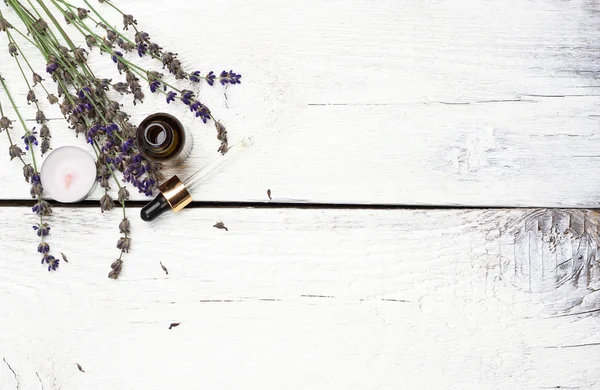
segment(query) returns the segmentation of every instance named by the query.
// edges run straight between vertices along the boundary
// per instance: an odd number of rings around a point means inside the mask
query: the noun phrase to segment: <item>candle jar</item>
[[[175,166],[181,164],[189,157],[192,147],[192,140],[191,136],[187,130],[176,117],[166,113],[157,113],[149,116],[142,121],[138,127],[136,134],[136,142],[141,155],[151,161],[157,162],[169,167]]]
[[[46,195],[55,200],[62,203],[69,203],[81,201],[87,198],[94,188],[96,184],[96,179],[97,175],[96,164],[90,153],[80,148],[73,146],[63,146],[53,150],[45,159],[41,167],[40,175],[40,179]]]

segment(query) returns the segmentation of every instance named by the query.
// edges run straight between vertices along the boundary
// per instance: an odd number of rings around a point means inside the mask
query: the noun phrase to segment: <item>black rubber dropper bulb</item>
[[[167,211],[167,210],[171,210],[171,206],[163,194],[159,193],[154,199],[141,209],[141,219],[144,221],[151,221],[155,219],[160,215]]]

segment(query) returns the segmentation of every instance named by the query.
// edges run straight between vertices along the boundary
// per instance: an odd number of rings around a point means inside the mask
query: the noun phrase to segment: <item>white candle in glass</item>
[[[93,189],[96,182],[96,165],[94,160],[90,154],[83,149],[73,146],[63,146],[52,151],[44,160],[40,173],[41,183],[47,195],[58,202],[67,203],[77,202],[85,199]]]

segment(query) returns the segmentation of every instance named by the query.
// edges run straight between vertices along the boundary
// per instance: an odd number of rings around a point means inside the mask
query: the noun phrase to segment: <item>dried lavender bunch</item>
[[[176,53],[164,50],[146,32],[138,30],[136,19],[105,0],[98,0],[117,11],[123,18],[123,30],[132,32],[131,38],[110,25],[88,1],[84,0],[89,9],[77,7],[63,0],[50,0],[51,4],[61,12],[66,22],[78,30],[85,45],[76,45],[62,27],[42,0],[28,0],[28,7],[18,0],[5,0],[6,4],[13,9],[26,28],[27,35],[16,28],[0,14],[0,31],[6,31],[9,38],[9,55],[22,57],[32,73],[33,86],[29,84],[18,58],[17,62],[28,88],[28,102],[37,108],[36,120],[42,125],[39,135],[43,154],[49,149],[50,136],[44,113],[39,109],[35,86],[41,86],[51,104],[59,104],[62,113],[77,137],[82,133],[97,155],[97,179],[105,192],[100,201],[101,212],[112,210],[115,202],[111,193],[111,185],[116,185],[118,203],[122,206],[123,218],[119,226],[121,235],[116,246],[122,251],[112,266],[108,277],[117,278],[122,270],[122,256],[131,248],[130,225],[126,215],[125,203],[129,196],[128,190],[117,177],[116,173],[122,173],[124,182],[132,184],[140,192],[150,197],[162,178],[160,166],[144,159],[135,146],[134,139],[136,127],[129,120],[129,115],[122,110],[118,102],[110,98],[108,92],[112,90],[122,94],[132,96],[135,104],[144,100],[143,84],[147,86],[151,93],[164,95],[168,104],[179,100],[205,123],[212,121],[217,131],[217,138],[221,143],[217,151],[224,153],[228,150],[227,132],[223,124],[215,119],[209,108],[200,102],[193,91],[178,88],[167,82],[160,71],[142,68],[122,53],[136,51],[140,57],[147,56],[154,58],[178,80],[187,80],[194,84],[204,81],[212,87],[218,82],[224,86],[241,83],[241,74],[224,70],[218,75],[211,71],[203,75],[198,71],[189,72],[183,69]],[[56,84],[56,94],[49,93],[43,82],[43,78],[33,70],[10,31],[13,30],[30,44],[38,49],[46,61],[46,71]],[[88,51],[95,47],[110,56],[125,79],[119,81],[97,78],[87,63]],[[94,29],[99,29],[105,36],[100,36]]]
[[[41,263],[48,266],[48,271],[55,270],[59,267],[59,260],[50,254],[50,247],[45,238],[50,234],[50,227],[45,218],[51,215],[52,211],[50,205],[41,197],[43,190],[41,182],[35,154],[34,147],[38,146],[37,133],[35,130],[29,130],[26,125],[20,112],[17,107],[4,79],[0,74],[0,83],[14,110],[23,128],[24,134],[21,138],[23,141],[25,149],[30,155],[32,163],[26,163],[23,158],[25,154],[19,146],[14,143],[10,133],[12,126],[12,121],[5,116],[1,103],[0,104],[0,132],[5,131],[9,141],[9,154],[12,160],[17,157],[23,165],[23,171],[26,182],[31,183],[30,195],[36,200],[32,210],[39,218],[39,222],[32,226],[40,240],[37,249],[42,256]]]
[[[166,98],[166,102],[170,103],[178,100],[185,104],[189,110],[206,123],[212,120],[217,131],[217,139],[222,142],[217,151],[224,154],[228,149],[227,133],[223,124],[214,118],[209,108],[198,100],[194,92],[189,90],[177,88],[165,81],[163,75],[157,71],[147,70],[124,58],[123,53],[115,49],[115,45],[125,52],[137,51],[139,57],[150,56],[160,61],[176,79],[187,79],[195,84],[203,80],[212,87],[217,80],[222,86],[240,84],[242,75],[230,70],[224,70],[217,76],[212,70],[202,76],[200,71],[186,72],[182,66],[177,53],[166,51],[150,38],[149,33],[137,29],[137,20],[131,15],[126,14],[109,1],[101,1],[114,9],[123,16],[124,31],[132,27],[135,32],[134,42],[117,30],[110,28],[108,23],[88,1],[84,0],[98,20],[86,13],[84,18],[75,17],[75,6],[64,0],[51,0],[66,16],[71,14],[70,21],[74,23],[85,38],[87,45],[91,50],[96,45],[103,53],[108,53],[116,64],[120,73],[126,73],[127,83],[119,82],[112,85],[114,90],[121,93],[131,93],[134,98],[134,103],[143,101],[144,95],[140,88],[138,76],[145,81],[152,93],[162,93]],[[84,19],[89,19],[106,32],[106,38],[101,37],[96,33],[85,23]],[[65,5],[67,9],[60,9],[58,2]]]

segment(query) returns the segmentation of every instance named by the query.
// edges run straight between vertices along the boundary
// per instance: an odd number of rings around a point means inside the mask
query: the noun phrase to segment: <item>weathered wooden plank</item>
[[[92,210],[56,208],[50,244],[70,257],[57,273],[47,273],[39,263],[27,208],[0,209],[3,263],[0,284],[0,359],[6,359],[14,370],[22,388],[62,388],[177,388],[262,389],[351,388],[362,389],[417,388],[503,389],[508,388],[594,388],[598,386],[597,363],[600,358],[598,310],[598,212],[560,210],[436,211],[194,209],[163,217],[151,225],[132,218],[134,243],[119,281],[107,279],[108,266],[116,254],[118,212],[100,214]],[[229,231],[212,228],[216,221],[223,221]],[[12,378],[3,366],[0,378]],[[169,269],[167,276],[160,267],[159,260]],[[15,388],[12,380],[1,388]],[[168,330],[170,324],[180,322],[178,327]]]
[[[398,1],[262,1],[258,3],[235,0],[205,4],[157,2],[160,13],[133,0],[122,1],[123,7],[133,10],[143,29],[148,29],[161,45],[179,53],[186,66],[207,69],[233,68],[244,74],[243,85],[228,89],[200,87],[202,98],[228,127],[232,141],[253,135],[256,146],[215,175],[195,197],[200,200],[265,200],[268,187],[278,200],[292,199],[315,202],[521,206],[597,207],[598,203],[598,104],[600,100],[597,53],[599,40],[598,6],[586,1],[487,1],[476,3],[458,0],[444,2]],[[136,107],[134,120],[158,109],[178,113],[195,133],[195,153],[186,166],[175,171],[184,176],[218,156],[214,129],[198,122],[180,107],[166,107],[161,98],[148,97],[145,105]],[[1,198],[25,198],[29,191],[18,179],[19,167],[10,166],[0,172],[3,184]],[[72,142],[72,137],[59,121],[52,122],[54,145]],[[113,76],[112,63],[107,57],[91,56],[92,65],[105,76]],[[1,61],[0,70],[14,86],[19,80],[12,61]],[[6,150],[7,140],[1,136],[0,149]],[[0,162],[4,168],[8,157],[2,152]],[[21,86],[21,102],[26,93]]]

